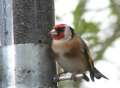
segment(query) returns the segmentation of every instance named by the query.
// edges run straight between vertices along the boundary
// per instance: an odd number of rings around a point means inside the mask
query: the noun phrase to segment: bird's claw
[[[76,75],[74,74],[71,75],[71,80],[77,81]]]
[[[87,75],[85,74],[83,74],[83,79],[87,81],[89,81],[89,79]]]
[[[53,76],[52,80],[54,81],[52,82],[56,82],[55,83],[61,80],[59,80],[59,75],[55,75],[56,76]]]

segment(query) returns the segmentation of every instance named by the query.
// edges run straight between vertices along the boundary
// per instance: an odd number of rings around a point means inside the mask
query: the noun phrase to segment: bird
[[[102,78],[109,79],[99,71],[94,65],[93,58],[92,56],[89,48],[85,42],[80,36],[75,33],[73,28],[66,24],[56,24],[49,32],[50,37],[52,38],[52,42],[51,46],[52,52],[54,59],[61,67],[62,68],[64,69],[64,72],[68,72],[72,73],[71,79],[72,78],[76,79],[75,78],[75,75],[79,74],[83,74],[83,78],[87,81],[89,81],[89,77],[86,74],[87,70],[90,74],[90,79],[93,81],[96,79],[94,78],[98,79]]]

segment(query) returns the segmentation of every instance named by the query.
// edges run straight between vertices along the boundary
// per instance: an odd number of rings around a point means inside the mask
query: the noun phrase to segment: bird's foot
[[[52,81],[56,83],[61,80],[59,80],[59,75],[55,75],[52,77]]]
[[[62,72],[58,74],[53,76],[52,79],[54,82],[59,82],[60,80],[60,76],[68,72]]]
[[[84,73],[83,74],[83,79],[87,81],[89,81],[89,80],[88,76]]]
[[[75,81],[77,81],[76,74],[77,73],[73,73],[71,76],[71,79]]]

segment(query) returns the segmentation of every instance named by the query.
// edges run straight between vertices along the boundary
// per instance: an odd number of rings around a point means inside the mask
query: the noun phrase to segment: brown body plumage
[[[85,47],[84,46],[82,43],[83,46],[79,46],[82,45],[79,43],[81,43],[79,39],[79,37],[75,36],[77,37],[75,37],[72,39],[63,43],[64,44],[60,43],[58,45],[57,41],[53,41],[52,48],[54,52],[57,56],[56,59],[58,63],[59,63],[61,67],[63,67],[65,71],[74,73],[75,72],[77,71],[78,73],[82,73],[86,71],[86,69],[87,71],[89,67],[86,59],[83,58],[86,58],[82,55],[84,51],[81,47]]]
[[[92,80],[93,81],[94,81],[94,77],[96,77],[98,79],[102,77],[107,79],[107,77],[106,77],[95,68],[94,66],[90,52],[86,44],[79,36],[75,35],[75,34],[71,27],[68,26],[64,24],[60,24],[60,25],[55,26],[53,30],[52,30],[50,34],[52,35],[52,48],[54,56],[55,59],[58,63],[65,71],[66,72],[70,72],[75,75],[76,74],[84,74],[86,77],[85,72],[88,71],[90,72],[90,76]]]

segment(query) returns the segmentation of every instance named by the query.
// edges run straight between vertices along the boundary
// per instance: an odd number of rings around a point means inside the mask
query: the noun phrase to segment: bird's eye
[[[61,33],[59,32],[64,32],[64,29],[60,29],[56,31],[58,32]]]

